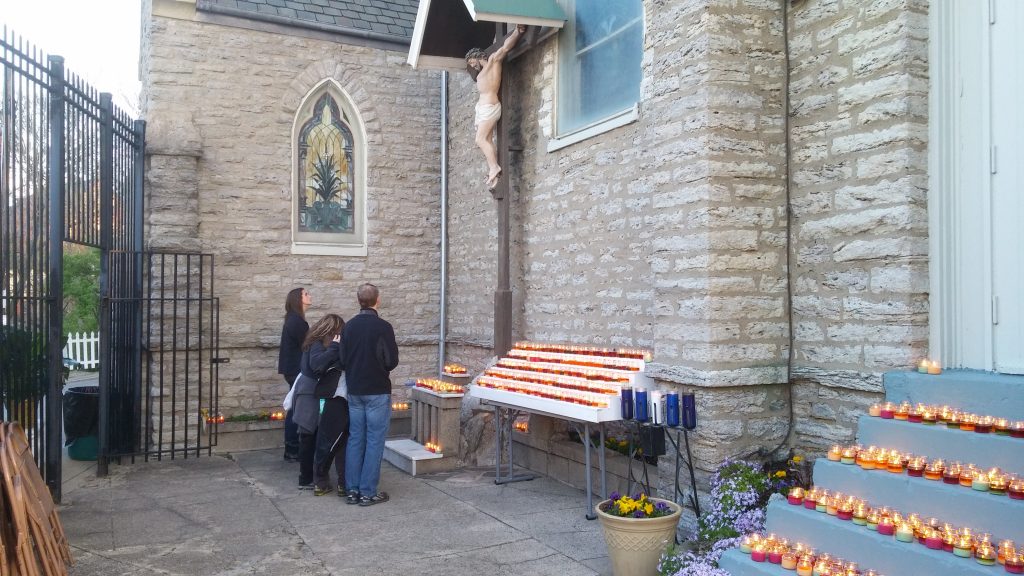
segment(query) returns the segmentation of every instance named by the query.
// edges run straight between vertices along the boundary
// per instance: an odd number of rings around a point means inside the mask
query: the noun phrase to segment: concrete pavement
[[[112,466],[110,476],[100,480],[89,474],[76,475],[73,485],[66,484],[60,513],[76,559],[72,576],[125,575],[388,575],[585,576],[611,573],[598,521],[586,521],[584,492],[547,478],[501,486],[493,484],[493,470],[464,470],[415,479],[384,462],[381,489],[390,492],[391,501],[370,507],[349,506],[335,495],[317,497],[297,489],[297,464],[283,462],[279,450]]]

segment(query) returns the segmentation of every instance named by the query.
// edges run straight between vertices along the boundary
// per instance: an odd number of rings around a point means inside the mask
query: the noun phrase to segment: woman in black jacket
[[[303,288],[295,288],[288,293],[285,306],[286,314],[282,330],[279,350],[278,373],[282,374],[290,390],[300,372],[300,363],[302,352],[302,344],[310,327],[305,319],[305,313],[311,303],[311,294]],[[286,416],[284,428],[285,442],[284,460],[290,461],[298,461],[299,444],[298,431],[293,419],[293,412],[289,410]]]
[[[292,411],[295,424],[297,425],[300,445],[299,452],[300,472],[299,489],[312,489],[314,477],[314,456],[318,424],[320,417],[320,400],[315,393],[318,382],[331,368],[341,369],[340,335],[344,325],[343,319],[335,314],[327,314],[310,329],[302,345],[302,354],[300,363],[301,371],[295,382]]]

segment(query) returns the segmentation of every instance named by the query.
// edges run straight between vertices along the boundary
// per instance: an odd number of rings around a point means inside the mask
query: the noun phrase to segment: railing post
[[[100,343],[99,408],[97,476],[106,476],[108,472],[110,441],[110,384],[113,373],[110,363],[111,319],[110,252],[112,248],[113,192],[113,110],[112,95],[108,93],[100,93],[101,116],[100,137],[100,183],[101,205],[100,223],[101,240],[100,287]]]
[[[134,235],[132,239],[133,260],[132,287],[134,332],[133,345],[133,404],[136,408],[133,412],[134,421],[132,427],[135,437],[142,445],[133,444],[134,451],[146,450],[149,437],[142,434],[143,427],[141,419],[148,411],[143,405],[143,327],[144,312],[143,285],[144,265],[143,249],[144,245],[144,214],[145,148],[146,124],[145,120],[135,120],[134,125],[135,148],[133,193],[134,205]]]
[[[48,313],[49,317],[48,336],[48,385],[46,406],[45,479],[55,501],[60,502],[62,478],[62,453],[63,333],[63,245],[65,222],[64,206],[65,172],[64,158],[65,148],[65,101],[64,58],[59,56],[49,56],[49,145],[47,162],[48,172],[48,207],[49,211],[48,250]]]

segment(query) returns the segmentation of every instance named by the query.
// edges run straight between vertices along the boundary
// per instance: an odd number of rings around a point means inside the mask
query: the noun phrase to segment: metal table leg
[[[598,452],[598,458],[601,477],[601,485],[600,498],[603,500],[608,497],[607,482],[605,448],[606,437],[605,432],[605,426],[603,422],[599,424],[600,436],[600,443],[597,448]]]
[[[587,499],[588,507],[586,517],[589,521],[596,518],[596,514],[594,510],[593,495],[591,475],[591,456],[590,454],[592,442],[589,423],[584,423],[585,468],[585,476]]]

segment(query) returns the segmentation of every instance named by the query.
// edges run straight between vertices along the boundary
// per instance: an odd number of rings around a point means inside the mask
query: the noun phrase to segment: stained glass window
[[[355,108],[333,80],[328,79],[310,93],[298,110],[294,136],[293,238],[292,253],[308,254],[366,255],[365,197],[365,154],[362,128]]]
[[[354,209],[354,199],[353,140],[351,131],[342,120],[337,104],[329,94],[323,94],[315,104],[313,114],[300,131],[299,144],[299,185],[303,191],[298,196],[298,229],[303,232],[350,233],[355,232]]]

